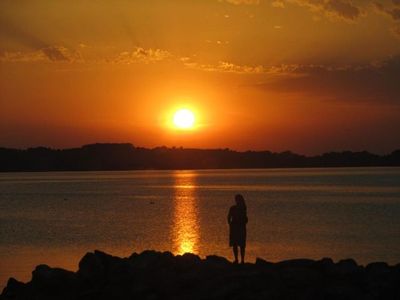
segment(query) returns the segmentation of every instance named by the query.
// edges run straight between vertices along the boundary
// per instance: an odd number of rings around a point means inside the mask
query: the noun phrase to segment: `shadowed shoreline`
[[[192,149],[159,147],[151,149],[136,147],[129,143],[115,144],[109,143],[101,144],[97,143],[83,146],[79,148],[63,149],[53,149],[42,147],[30,148],[22,150],[18,149],[0,148],[0,172],[37,171],[85,171],[118,170],[150,170],[201,169],[231,169],[254,168],[295,168],[318,167],[361,167],[384,166],[400,166],[400,149],[386,155],[373,154],[366,151],[358,152],[345,151],[341,152],[331,152],[313,156],[306,156],[287,151],[283,152],[259,151],[250,151],[240,152],[228,149]]]
[[[188,253],[175,256],[169,252],[145,251],[139,254],[133,253],[129,258],[119,258],[97,250],[88,253],[80,260],[78,272],[74,272],[42,265],[37,266],[33,272],[31,281],[26,284],[10,278],[0,297],[1,300],[12,299],[400,299],[400,264],[390,266],[383,262],[375,262],[363,267],[350,258],[335,263],[329,257],[320,260],[296,259],[273,263],[257,258],[256,262],[239,265],[233,264],[223,257],[212,255],[202,259],[196,255]]]

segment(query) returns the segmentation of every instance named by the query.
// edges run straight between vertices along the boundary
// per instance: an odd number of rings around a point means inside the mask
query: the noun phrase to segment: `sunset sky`
[[[306,154],[345,150],[366,150],[377,153],[387,153],[400,147],[400,0],[274,0],[201,0],[85,1],[65,0],[27,1],[2,0],[0,4],[0,146],[24,148],[40,145],[59,148],[74,147],[96,142],[129,142],[142,147],[173,146],[204,148],[229,148],[237,150],[254,150],[291,151]],[[191,109],[196,119],[194,129],[182,130],[174,128],[172,121],[174,112],[181,108]]]

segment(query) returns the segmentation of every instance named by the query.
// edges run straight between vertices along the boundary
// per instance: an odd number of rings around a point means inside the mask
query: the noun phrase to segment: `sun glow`
[[[193,128],[195,120],[195,117],[192,111],[188,109],[181,109],[177,111],[176,111],[173,117],[173,123],[177,128],[182,129],[189,129]]]

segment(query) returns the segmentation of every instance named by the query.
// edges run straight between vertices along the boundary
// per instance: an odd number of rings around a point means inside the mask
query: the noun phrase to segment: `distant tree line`
[[[22,150],[18,149],[0,148],[0,171],[69,171],[124,170],[161,169],[208,169],[231,168],[275,168],[298,167],[349,167],[372,166],[400,166],[400,149],[386,155],[376,155],[365,151],[359,152],[346,151],[342,152],[331,152],[314,156],[306,156],[293,153],[289,151],[277,153],[266,151],[252,151],[240,152],[227,149],[193,149],[158,147],[151,149],[135,147],[131,144],[124,143],[122,144],[91,144],[76,148],[58,150],[44,147],[30,148]]]

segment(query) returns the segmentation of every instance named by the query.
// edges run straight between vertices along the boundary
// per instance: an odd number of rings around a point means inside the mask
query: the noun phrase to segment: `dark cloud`
[[[347,21],[354,21],[361,16],[361,10],[349,0],[288,0],[288,1],[296,3],[301,6],[308,7],[312,11],[321,12],[332,18],[336,18],[343,19]]]
[[[243,5],[241,4],[248,5],[258,5],[260,2],[260,0],[219,0],[219,2],[223,2],[224,1],[231,4],[238,5]]]
[[[394,24],[391,29],[392,33],[397,37],[400,38],[400,7],[399,9],[400,4],[400,0],[392,0],[393,5],[390,7],[388,7],[382,4],[383,3],[375,2],[373,3],[375,8],[377,12],[385,15],[391,18]]]
[[[0,50],[0,62],[36,62],[40,61],[55,62],[84,62],[84,61],[81,55],[78,51],[72,51],[64,47],[58,46],[50,46],[42,49],[30,51],[12,51]]]
[[[14,25],[10,22],[5,21],[0,18],[0,36],[5,37],[18,42],[23,45],[28,47],[32,49],[39,49],[49,46],[45,42],[35,36],[31,34],[19,27]]]
[[[36,36],[21,28],[11,23],[4,20],[0,19],[0,36],[13,40],[19,43],[24,46],[29,48],[33,50],[40,50],[49,60],[54,61],[70,61],[70,58],[64,54],[61,47],[53,46],[47,43]]]
[[[364,66],[337,68],[322,66],[297,66],[293,71],[270,82],[260,85],[263,88],[271,90],[288,93],[301,93],[322,99],[346,101],[351,101],[382,102],[400,104],[400,86],[399,82],[400,74],[400,56],[397,56],[382,62]]]
[[[350,2],[342,0],[330,0],[325,4],[325,8],[328,12],[332,12],[338,16],[345,19],[349,20],[353,20],[357,19],[360,15],[361,13],[359,8],[354,5]]]
[[[393,35],[394,34],[398,37],[400,38],[400,24],[396,25],[392,28]]]
[[[62,51],[64,48],[54,46],[51,46],[43,48],[40,50],[52,61],[70,61],[71,59],[65,55]]]
[[[393,19],[397,21],[398,20],[400,20],[400,8],[395,8],[391,10],[387,10],[387,12]]]
[[[386,8],[383,4],[378,2],[374,2],[374,5],[378,12],[385,14],[389,16],[395,21],[399,21],[400,19],[400,8],[396,7]],[[400,5],[394,1],[392,2],[396,5]],[[398,2],[400,3],[400,0],[396,1]]]

